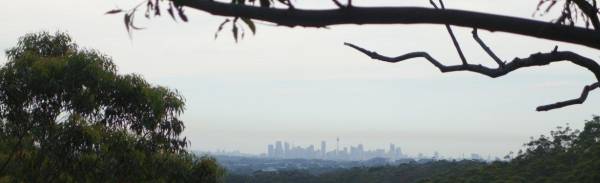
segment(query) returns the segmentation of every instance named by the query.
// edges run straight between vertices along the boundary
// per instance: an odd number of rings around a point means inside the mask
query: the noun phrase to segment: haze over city
[[[26,32],[63,30],[71,34],[79,45],[96,49],[112,57],[120,72],[140,74],[151,83],[176,89],[186,98],[186,111],[181,115],[187,127],[183,134],[192,142],[190,149],[199,151],[234,150],[254,154],[267,153],[267,145],[277,140],[288,141],[300,146],[317,145],[323,140],[332,145],[339,136],[341,146],[364,144],[366,149],[386,148],[393,142],[409,155],[439,153],[454,157],[472,153],[502,157],[512,150],[516,151],[533,135],[546,133],[555,127],[567,123],[581,129],[584,120],[597,113],[600,101],[594,92],[584,104],[546,112],[535,112],[536,106],[579,96],[582,87],[595,79],[591,74],[571,64],[559,63],[545,67],[524,69],[498,79],[493,79],[470,73],[457,73],[443,74],[429,64],[419,59],[393,64],[376,61],[343,45],[344,42],[351,42],[390,56],[394,56],[413,51],[427,51],[447,64],[460,62],[443,26],[429,25],[357,26],[353,25],[333,26],[326,29],[284,28],[261,22],[256,35],[247,35],[236,44],[228,31],[223,31],[215,41],[214,34],[223,17],[209,16],[205,12],[189,11],[190,23],[173,22],[167,15],[148,21],[140,18],[138,24],[147,29],[132,32],[131,39],[123,26],[122,16],[101,15],[106,11],[118,7],[131,7],[136,1],[79,1],[75,0],[45,1],[21,0],[0,2],[1,7],[9,7],[0,13],[3,32],[0,36],[0,49],[4,50],[13,46],[19,36]],[[480,32],[481,36],[501,58],[509,60],[516,56],[524,57],[535,52],[552,50],[554,42],[502,33]],[[538,1],[509,0],[494,4],[484,1],[455,0],[447,2],[447,7],[511,15],[530,18]],[[470,29],[455,27],[470,62],[494,64],[470,37]],[[430,7],[429,2],[415,0],[394,2],[378,0],[374,1],[356,1],[357,5],[364,4],[408,5]],[[597,54],[587,47],[561,44],[559,49],[575,51],[591,58],[598,58]],[[326,2],[301,1],[297,6],[322,7]],[[0,52],[0,63],[7,62],[5,54]]]

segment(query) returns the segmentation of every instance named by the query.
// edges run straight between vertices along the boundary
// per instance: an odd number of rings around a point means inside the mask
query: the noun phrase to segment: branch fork
[[[547,65],[554,62],[565,61],[569,61],[572,63],[585,68],[592,72],[595,76],[596,82],[592,84],[585,86],[580,96],[574,99],[557,102],[552,104],[542,105],[536,108],[537,111],[547,111],[585,102],[590,91],[594,90],[600,87],[600,64],[591,59],[569,51],[558,51],[557,45],[552,51],[545,53],[538,53],[532,54],[528,57],[524,58],[515,58],[509,62],[502,61],[483,41],[479,36],[476,28],[473,29],[472,34],[473,38],[488,55],[498,64],[498,68],[490,68],[479,64],[477,65],[468,63],[458,43],[450,26],[446,23],[446,28],[449,34],[462,62],[460,65],[445,65],[426,52],[412,52],[396,57],[388,57],[350,43],[343,43],[348,46],[368,56],[373,59],[393,63],[399,62],[414,58],[424,58],[437,68],[442,72],[468,71],[481,74],[493,78],[503,76],[518,69],[526,67]],[[437,5],[431,0],[430,3],[437,9]],[[442,10],[444,10],[443,2],[439,0]]]

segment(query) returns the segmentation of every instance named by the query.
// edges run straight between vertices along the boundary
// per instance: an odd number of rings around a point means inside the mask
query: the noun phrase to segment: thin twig
[[[452,40],[454,46],[461,60],[463,65],[467,65],[468,64],[466,59],[458,42],[449,24],[445,24],[445,26]],[[445,7],[442,0],[439,0],[440,6],[441,6],[441,10],[445,10]],[[433,5],[435,9],[439,9],[435,3],[434,4],[433,0],[430,0],[430,4],[432,4]]]
[[[345,6],[341,4],[338,0],[331,0],[340,8],[345,8]]]
[[[476,41],[489,56],[500,66],[498,67],[504,67],[505,65],[504,61],[503,61],[487,46],[481,39],[478,34],[477,28],[474,28],[472,32],[473,37]]]

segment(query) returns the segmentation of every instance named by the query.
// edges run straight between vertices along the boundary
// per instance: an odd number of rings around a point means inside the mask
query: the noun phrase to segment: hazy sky
[[[99,50],[113,58],[121,73],[135,73],[143,75],[150,82],[179,90],[186,97],[187,111],[182,115],[187,127],[184,133],[192,142],[191,150],[239,150],[249,153],[262,153],[266,151],[266,145],[276,140],[284,140],[299,145],[319,144],[322,139],[328,141],[328,147],[334,147],[335,138],[339,136],[342,146],[363,143],[367,149],[384,148],[390,143],[394,143],[410,154],[439,152],[444,155],[457,156],[474,152],[484,155],[501,156],[512,150],[516,150],[531,137],[548,132],[556,126],[568,123],[577,128],[581,128],[584,120],[599,112],[600,102],[597,92],[592,92],[585,104],[547,112],[535,112],[535,106],[577,97],[583,86],[594,81],[593,74],[566,62],[548,66],[523,69],[498,79],[493,79],[471,73],[455,73],[443,74],[423,59],[415,59],[402,63],[393,64],[377,62],[341,44],[351,42],[393,57],[411,51],[426,51],[448,64],[460,63],[444,27],[439,25],[333,26],[327,29],[275,27],[268,23],[258,23],[258,33],[235,43],[227,26],[218,39],[213,38],[218,24],[225,19],[187,8],[190,23],[176,23],[166,16],[147,21],[140,15],[136,22],[148,29],[134,32],[131,40],[125,31],[121,15],[102,15],[108,10],[118,7],[125,8],[131,7],[139,1],[95,0],[58,0],[46,1],[22,0],[16,1],[2,0],[0,15],[0,49],[4,50],[15,45],[18,37],[30,32],[59,30],[69,32],[79,45]],[[560,50],[571,50],[598,60],[598,52],[588,48],[509,34],[480,31],[480,35],[501,58],[509,60],[516,56],[525,57],[531,53],[550,50],[558,43]],[[517,0],[493,1],[452,0],[446,3],[448,8],[465,9],[530,18],[537,2]],[[470,29],[454,28],[470,62],[488,65],[494,64],[471,38]],[[355,3],[365,5],[396,5],[429,6],[426,0],[387,1],[363,0]],[[303,0],[296,4],[302,7],[335,7],[328,1]],[[0,63],[7,62],[2,51]],[[540,17],[545,21],[554,17]]]

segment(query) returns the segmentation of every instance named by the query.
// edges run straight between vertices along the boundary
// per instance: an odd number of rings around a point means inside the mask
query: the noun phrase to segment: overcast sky
[[[400,25],[332,26],[327,29],[275,27],[268,23],[259,23],[256,36],[248,35],[236,45],[227,26],[218,39],[213,37],[218,25],[225,19],[187,8],[190,23],[176,23],[166,16],[147,21],[139,15],[138,24],[148,29],[134,32],[131,40],[125,31],[121,15],[102,15],[110,9],[131,7],[139,1],[96,0],[0,1],[3,10],[0,14],[0,49],[5,50],[15,45],[19,36],[36,31],[65,31],[72,35],[78,44],[84,47],[97,49],[113,58],[121,73],[135,73],[143,75],[149,82],[179,90],[185,96],[187,107],[182,117],[187,127],[184,133],[191,141],[192,150],[238,150],[249,153],[265,153],[267,144],[277,140],[285,140],[303,146],[328,141],[328,147],[334,147],[335,138],[340,137],[340,147],[363,143],[367,149],[384,148],[393,142],[411,156],[421,152],[428,155],[437,150],[443,155],[455,157],[473,152],[485,155],[500,156],[519,149],[530,137],[547,133],[556,126],[568,124],[581,129],[585,119],[590,119],[600,106],[597,92],[592,92],[585,104],[547,112],[535,112],[536,106],[579,96],[583,86],[594,81],[593,75],[586,70],[567,63],[559,63],[544,67],[526,68],[497,79],[471,73],[442,73],[423,59],[415,59],[401,63],[392,64],[375,61],[341,44],[347,41],[390,56],[413,51],[425,51],[448,64],[460,63],[444,27],[439,25]],[[574,51],[598,60],[598,52],[588,48],[509,34],[480,31],[481,37],[505,60],[550,50],[557,44],[560,50]],[[453,0],[446,3],[448,8],[472,10],[530,18],[537,2],[516,0],[496,1]],[[493,66],[492,62],[471,38],[470,29],[454,28],[470,62]],[[355,3],[361,5],[429,6],[428,1],[407,0],[399,2],[364,0]],[[328,1],[303,0],[296,4],[300,7],[335,7]],[[5,64],[6,58],[2,51],[0,61]],[[543,21],[554,17],[533,17]]]

